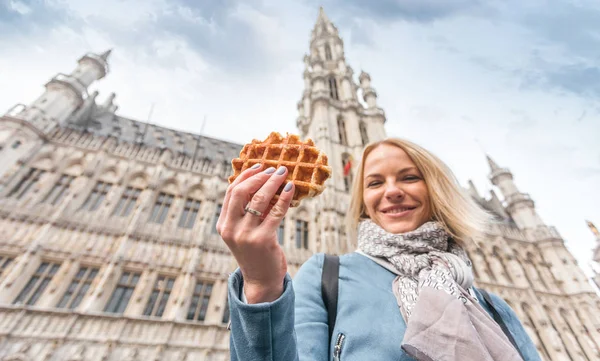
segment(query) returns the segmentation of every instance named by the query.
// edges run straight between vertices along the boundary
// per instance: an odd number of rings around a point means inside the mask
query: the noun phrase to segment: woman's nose
[[[396,185],[395,183],[391,183],[386,185],[385,192],[384,196],[388,199],[398,199],[403,197],[404,193],[401,188]]]

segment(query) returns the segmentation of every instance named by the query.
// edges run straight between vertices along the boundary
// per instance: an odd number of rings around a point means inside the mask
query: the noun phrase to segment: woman
[[[353,191],[349,214],[352,224],[358,231],[358,250],[340,258],[337,318],[331,341],[329,341],[328,316],[321,294],[321,278],[324,254],[316,254],[303,264],[293,282],[287,273],[285,256],[277,241],[277,229],[289,206],[294,190],[293,183],[286,184],[278,201],[272,207],[269,202],[285,180],[286,168],[262,170],[259,165],[242,173],[230,186],[226,194],[217,229],[237,260],[239,268],[229,279],[229,296],[231,319],[231,360],[412,360],[411,356],[419,360],[520,360],[519,352],[526,361],[539,359],[536,349],[515,314],[505,302],[496,296],[492,296],[493,303],[514,338],[519,350],[515,349],[489,314],[490,310],[479,291],[472,287],[473,275],[463,245],[472,238],[480,235],[488,219],[487,215],[464,194],[451,172],[442,161],[418,145],[402,140],[388,139],[368,146],[364,150]]]

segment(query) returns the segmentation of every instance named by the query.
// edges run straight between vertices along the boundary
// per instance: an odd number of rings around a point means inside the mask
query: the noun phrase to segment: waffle
[[[277,132],[272,132],[264,141],[254,140],[243,147],[238,158],[232,160],[233,175],[228,178],[230,184],[244,171],[258,163],[262,163],[264,168],[284,166],[288,168],[287,179],[278,190],[272,202],[277,200],[285,185],[290,181],[295,184],[295,192],[291,204],[292,208],[298,206],[301,200],[308,197],[313,197],[321,193],[325,188],[324,183],[331,175],[331,169],[328,165],[328,159],[326,155],[315,147],[314,142],[310,139],[302,142],[298,136],[288,133],[286,137]]]

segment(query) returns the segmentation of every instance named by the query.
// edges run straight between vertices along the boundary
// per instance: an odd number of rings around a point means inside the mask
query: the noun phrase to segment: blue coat
[[[232,361],[319,361],[334,360],[335,343],[341,343],[338,361],[357,361],[380,360],[408,361],[413,359],[403,352],[400,347],[406,328],[391,287],[392,282],[396,276],[391,272],[358,252],[340,256],[338,309],[337,319],[331,343],[329,344],[327,313],[321,297],[321,272],[324,258],[323,254],[316,254],[303,264],[293,281],[288,274],[284,281],[284,292],[280,298],[271,303],[245,304],[241,299],[243,281],[239,269],[229,277],[229,293],[231,330],[230,349]],[[535,346],[529,337],[512,309],[500,297],[490,294],[495,306],[513,335],[526,361],[540,360]],[[476,289],[476,294],[484,309],[489,310],[480,293]]]

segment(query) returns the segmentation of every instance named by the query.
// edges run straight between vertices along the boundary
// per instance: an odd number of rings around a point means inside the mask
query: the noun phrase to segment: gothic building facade
[[[0,118],[0,360],[54,361],[59,360],[229,360],[228,310],[226,298],[227,277],[237,266],[214,228],[231,170],[230,160],[238,155],[241,145],[170,129],[116,115],[115,94],[98,103],[98,92],[88,93],[89,86],[109,74],[109,52],[84,55],[73,72],[52,77],[39,98],[27,105],[17,105]],[[467,249],[474,263],[477,285],[500,295],[515,309],[544,360],[600,360],[600,300],[554,227],[546,225],[536,213],[533,199],[518,189],[510,171],[489,159],[491,181],[502,195],[481,196],[471,182],[466,189],[479,204],[497,217],[485,239],[476,239]],[[377,94],[367,73],[361,72],[356,83],[352,69],[345,60],[343,43],[336,28],[321,10],[311,37],[309,54],[304,59],[305,88],[298,105],[297,130],[303,138],[310,137],[328,156],[334,172],[323,194],[290,211],[279,229],[279,240],[288,257],[291,275],[315,252],[346,253],[355,249],[354,235],[345,225],[352,175],[364,144],[385,138],[385,112],[377,105]]]

